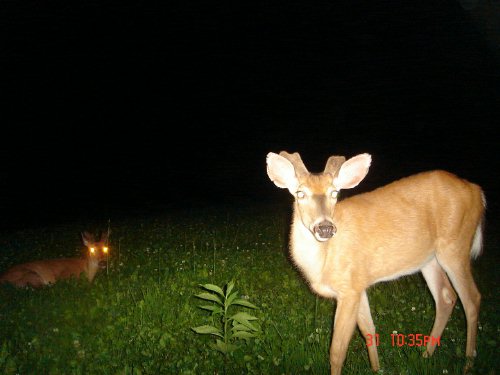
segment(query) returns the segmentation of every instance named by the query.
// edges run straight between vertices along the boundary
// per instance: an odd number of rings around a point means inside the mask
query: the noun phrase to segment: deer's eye
[[[93,247],[91,247],[90,250],[91,253],[94,253],[95,252],[95,248]]]
[[[338,196],[338,191],[334,190],[332,190],[330,194],[331,198],[336,199]]]
[[[306,195],[305,192],[301,191],[297,191],[296,194],[298,199],[302,199],[305,198]]]
[[[104,253],[108,253],[108,247],[103,247],[103,251]]]

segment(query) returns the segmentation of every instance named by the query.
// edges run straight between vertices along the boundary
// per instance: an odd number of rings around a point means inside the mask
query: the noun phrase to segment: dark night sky
[[[371,152],[375,159],[364,189],[369,189],[411,173],[434,168],[448,169],[483,185],[491,202],[498,194],[498,138],[500,79],[500,63],[488,35],[456,1],[317,2],[297,1],[238,2],[166,1],[159,5],[107,1],[61,2],[10,1],[0,4],[0,79],[2,132],[0,194],[3,229],[83,217],[105,217],[111,213],[177,207],[245,201],[271,201],[285,196],[268,181],[265,171],[265,155],[270,151],[299,151],[312,171],[320,171],[329,155]]]

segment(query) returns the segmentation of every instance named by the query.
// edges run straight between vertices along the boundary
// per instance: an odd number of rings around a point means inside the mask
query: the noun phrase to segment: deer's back
[[[327,263],[331,265],[333,271],[350,270],[350,264],[356,264],[355,276],[361,279],[359,283],[369,285],[376,280],[387,280],[417,271],[438,251],[441,244],[462,238],[467,247],[481,219],[484,210],[482,192],[478,185],[471,183],[445,171],[430,171],[404,178],[370,192],[348,198],[338,203],[334,216],[338,231],[336,237],[331,240]]]

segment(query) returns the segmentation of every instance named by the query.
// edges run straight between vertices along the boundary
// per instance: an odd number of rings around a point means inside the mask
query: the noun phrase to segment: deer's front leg
[[[377,349],[377,345],[372,342],[376,340],[375,332],[375,328],[371,314],[367,294],[365,290],[361,296],[357,320],[358,326],[361,332],[364,337],[366,342],[371,366],[373,371],[378,371],[380,367],[379,362]]]
[[[343,363],[345,359],[350,340],[356,324],[361,296],[359,293],[352,293],[339,296],[337,302],[334,324],[334,329],[330,351],[330,355],[331,375],[340,375]]]

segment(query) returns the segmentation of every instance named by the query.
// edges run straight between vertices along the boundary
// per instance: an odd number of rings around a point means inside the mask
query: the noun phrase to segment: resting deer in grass
[[[106,265],[108,250],[107,244],[108,240],[108,234],[103,234],[98,242],[93,235],[87,232],[83,232],[82,237],[83,243],[89,249],[83,258],[64,258],[58,259],[40,260],[13,266],[0,276],[0,283],[9,283],[17,287],[29,287],[37,288],[52,284],[61,279],[67,279],[73,277],[79,278],[83,272],[91,283],[99,269]]]
[[[337,299],[330,355],[331,374],[340,374],[352,334],[357,324],[366,341],[374,335],[375,331],[366,291],[373,284],[421,271],[435,301],[436,315],[430,337],[440,337],[456,302],[458,293],[463,305],[467,320],[467,337],[466,354],[470,359],[476,355],[477,324],[481,297],[471,274],[471,258],[479,257],[482,247],[482,222],[485,206],[485,197],[480,187],[445,171],[430,171],[407,177],[370,192],[351,197],[341,201],[337,201],[339,190],[354,188],[365,178],[371,163],[371,155],[362,153],[346,161],[344,157],[333,156],[328,159],[323,173],[310,174],[297,153],[290,154],[284,151],[279,154],[271,153],[267,154],[267,172],[270,179],[280,188],[287,188],[295,198],[290,239],[291,256],[314,292],[323,297]],[[371,367],[375,372],[380,368],[376,345],[367,345]],[[436,341],[427,343],[425,357],[432,355],[435,349]]]

